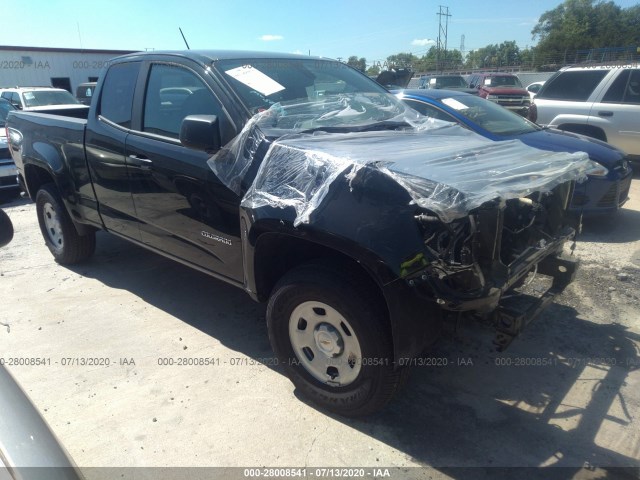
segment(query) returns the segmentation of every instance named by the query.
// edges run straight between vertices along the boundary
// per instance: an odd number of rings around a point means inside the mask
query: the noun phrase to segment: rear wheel
[[[366,415],[383,408],[391,398],[406,374],[406,370],[394,368],[391,333],[379,294],[356,274],[342,271],[327,265],[313,263],[296,268],[283,277],[274,289],[267,310],[267,318],[270,341],[279,361],[294,384],[305,396],[326,410],[348,416]]]
[[[36,194],[36,210],[39,224],[45,243],[58,263],[63,264],[71,264],[78,263],[92,256],[95,250],[95,233],[91,232],[85,235],[78,234],[61,200],[54,184],[44,184]]]

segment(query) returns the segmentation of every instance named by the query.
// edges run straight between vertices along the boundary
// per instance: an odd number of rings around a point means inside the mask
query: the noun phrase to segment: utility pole
[[[439,25],[438,40],[437,49],[436,72],[440,71],[440,60],[442,48],[442,38],[444,38],[444,61],[446,62],[447,43],[448,29],[448,18],[452,16],[449,12],[449,7],[445,6],[439,6],[439,11],[437,14],[439,17]],[[444,18],[444,27],[443,24],[443,16]]]

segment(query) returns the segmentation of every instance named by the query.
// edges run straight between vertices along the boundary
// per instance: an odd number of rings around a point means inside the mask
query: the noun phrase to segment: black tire
[[[0,247],[7,245],[13,239],[14,233],[13,225],[8,215],[0,208]]]
[[[379,294],[356,272],[346,271],[327,264],[315,263],[297,267],[285,275],[274,288],[267,309],[267,321],[270,343],[280,363],[293,383],[305,397],[322,408],[332,412],[351,417],[371,414],[383,408],[406,378],[408,370],[403,368],[394,368],[392,338],[385,308]],[[329,385],[327,381],[340,381],[341,374],[331,378],[327,373],[324,381],[316,377],[311,370],[316,367],[305,366],[304,356],[309,356],[300,345],[293,347],[291,338],[298,332],[306,332],[307,320],[301,318],[294,325],[295,332],[290,335],[290,323],[293,313],[307,305],[315,305],[307,302],[316,302],[331,308],[312,308],[313,316],[318,312],[328,315],[331,311],[338,312],[350,329],[341,323],[337,330],[338,338],[344,340],[341,356],[331,360],[340,363],[340,369],[350,375],[357,373],[355,379],[340,385]],[[318,342],[323,343],[316,335],[319,329],[328,328],[325,323],[321,323],[312,330],[316,340],[313,360],[308,360],[312,365],[316,354],[321,365],[329,355],[322,356]],[[355,340],[360,349],[360,362],[353,356],[347,357],[347,343]],[[355,370],[357,362],[361,368]]]
[[[78,234],[66,210],[54,184],[50,183],[41,186],[36,195],[36,210],[39,224],[45,243],[57,262],[65,265],[79,263],[91,257],[95,250],[95,232],[91,232],[85,235]]]

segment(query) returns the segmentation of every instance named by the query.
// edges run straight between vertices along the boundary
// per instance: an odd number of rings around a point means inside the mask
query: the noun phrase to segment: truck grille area
[[[565,213],[573,188],[572,182],[557,186],[550,194],[536,193],[526,197],[503,201],[498,200],[485,204],[465,218],[447,225],[436,222],[434,218],[424,215],[416,217],[423,226],[425,242],[431,261],[425,260],[426,269],[413,281],[426,284],[421,290],[424,296],[428,296],[447,310],[487,312],[495,308],[504,292],[512,288],[543,260],[560,252],[565,241],[574,235],[573,229],[565,225]]]
[[[511,106],[519,106],[524,105],[525,101],[525,97],[518,95],[497,95],[497,102],[502,105]]]

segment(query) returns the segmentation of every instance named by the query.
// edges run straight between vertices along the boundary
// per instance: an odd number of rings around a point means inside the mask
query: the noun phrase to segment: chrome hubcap
[[[362,359],[361,347],[349,322],[336,310],[330,306],[321,302],[310,301],[301,304],[292,312],[289,323],[289,333],[291,344],[298,360],[308,373],[318,380],[328,385],[335,386],[345,386],[355,381],[361,369]]]
[[[62,233],[62,229],[59,217],[52,205],[49,203],[45,203],[43,209],[43,217],[46,231],[50,241],[56,249],[60,250],[64,246]]]

